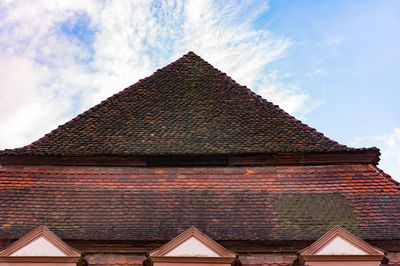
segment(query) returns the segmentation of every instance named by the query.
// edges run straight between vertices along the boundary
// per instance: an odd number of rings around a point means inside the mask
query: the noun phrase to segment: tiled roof
[[[96,167],[4,166],[0,168],[0,238],[16,239],[42,224],[47,226],[62,239],[113,240],[169,240],[193,225],[215,240],[316,240],[337,224],[364,240],[400,239],[400,186],[373,166],[357,164],[349,165],[258,167],[195,167],[191,168],[177,167]]]
[[[329,152],[366,150],[352,148],[339,144],[294,118],[276,106],[255,94],[245,87],[240,85],[192,52],[181,58],[97,105],[28,146],[12,150],[0,151],[0,155],[55,155],[62,156],[129,155],[197,155],[311,152]]]

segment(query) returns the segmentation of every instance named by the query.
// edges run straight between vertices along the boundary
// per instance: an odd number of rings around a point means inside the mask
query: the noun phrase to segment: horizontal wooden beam
[[[43,165],[98,166],[181,166],[185,167],[198,166],[269,166],[292,165],[312,165],[335,164],[348,164],[357,163],[372,164],[376,165],[379,161],[379,150],[361,150],[342,152],[325,152],[293,153],[257,154],[223,155],[199,155],[161,156],[63,156],[11,155],[0,155],[0,163],[4,165]]]

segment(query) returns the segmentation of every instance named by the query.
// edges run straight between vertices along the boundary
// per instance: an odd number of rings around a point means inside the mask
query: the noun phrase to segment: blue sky
[[[400,57],[400,1],[300,1],[278,0],[270,2],[270,10],[258,20],[256,27],[267,27],[274,32],[278,32],[290,38],[293,44],[289,49],[286,57],[271,63],[269,67],[284,72],[290,72],[291,76],[288,82],[294,82],[304,89],[319,105],[305,116],[303,120],[328,136],[344,144],[356,146],[377,146],[383,150],[383,168],[399,180],[400,176],[399,144],[400,106],[400,75],[399,71]]]
[[[400,0],[320,1],[295,0],[247,1],[176,0],[162,1],[50,1],[14,1],[2,0],[0,4],[0,124],[0,149],[27,145],[83,111],[192,50],[239,82],[281,107],[291,114],[338,142],[357,147],[378,146],[382,153],[380,167],[400,181],[400,87],[399,63],[400,58]]]
[[[383,134],[382,128],[393,128],[399,125],[400,106],[398,102],[400,95],[400,77],[398,68],[400,60],[400,1],[317,1],[295,1],[277,0],[270,3],[270,11],[258,21],[258,28],[268,24],[269,29],[289,37],[295,43],[289,50],[289,55],[283,59],[273,62],[270,67],[293,73],[292,81],[299,82],[302,87],[308,90],[313,97],[322,99],[323,103],[318,107],[318,111],[309,113],[307,118],[312,124],[336,138],[340,138],[347,142],[351,141],[355,136]],[[329,114],[333,114],[335,123],[326,123]],[[342,135],[344,130],[351,130],[351,134]]]

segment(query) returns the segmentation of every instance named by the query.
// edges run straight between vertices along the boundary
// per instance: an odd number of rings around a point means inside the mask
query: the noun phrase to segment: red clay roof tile
[[[0,168],[0,238],[18,238],[39,225],[45,224],[55,233],[64,239],[147,240],[169,240],[192,225],[197,227],[215,240],[315,240],[334,226],[340,225],[363,239],[400,239],[400,186],[370,165],[326,165],[322,166],[243,167],[150,168],[96,167],[52,167],[48,166],[28,167],[9,166]]]

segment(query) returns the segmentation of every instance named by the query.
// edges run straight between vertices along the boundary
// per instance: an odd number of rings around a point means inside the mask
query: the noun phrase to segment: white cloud
[[[49,70],[44,66],[38,66],[30,60],[23,57],[11,56],[0,56],[0,82],[1,86],[0,95],[1,102],[0,109],[0,121],[1,125],[0,136],[4,146],[14,146],[29,142],[32,135],[37,136],[43,135],[58,125],[62,116],[62,110],[66,108],[63,102],[58,102],[54,91],[47,87],[43,86],[49,79]]]
[[[277,79],[267,79],[262,77],[265,66],[272,61],[284,56],[290,44],[288,40],[265,30],[255,30],[251,27],[259,15],[268,10],[267,1],[226,1],[222,2],[189,0],[163,1],[63,1],[43,0],[41,1],[4,1],[0,6],[0,12],[5,15],[0,19],[0,49],[4,51],[0,56],[1,75],[3,80],[0,84],[0,109],[2,113],[0,117],[0,149],[25,145],[41,137],[45,133],[116,92],[146,76],[173,60],[192,50],[242,84],[256,90],[265,97],[284,108],[292,114],[304,108],[308,95],[292,85],[285,85]]]
[[[344,37],[332,36],[327,36],[327,38],[326,36],[322,42],[323,45],[330,46],[335,46],[339,45],[345,41]]]
[[[297,85],[291,81],[290,82],[291,74],[289,73],[280,73],[277,71],[273,71],[263,76],[263,78],[258,80],[256,85],[257,89],[257,93],[267,100],[271,101],[276,104],[285,111],[292,115],[296,115],[297,118],[304,120],[304,116],[319,106],[323,102],[318,100],[310,98],[308,94],[304,91]]]
[[[351,144],[351,146],[376,146],[381,149],[381,154],[380,158],[379,167],[398,181],[400,181],[400,128],[394,128],[391,132],[383,134],[379,136],[364,137],[360,137],[354,140]]]
[[[320,76],[327,75],[327,72],[324,70],[320,69],[316,69],[313,71],[309,72],[305,74],[306,77],[312,79]]]
[[[257,91],[259,95],[260,95],[264,98],[277,104],[279,103],[280,108],[281,108],[290,114],[293,114],[298,111],[304,105],[307,100],[309,96],[306,94],[299,92],[299,89],[292,85],[287,87],[281,83],[282,84],[271,83],[269,86],[267,80],[264,86]]]

